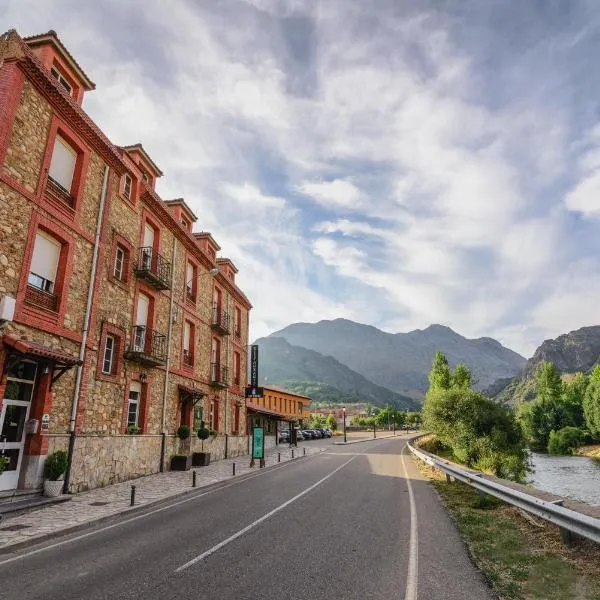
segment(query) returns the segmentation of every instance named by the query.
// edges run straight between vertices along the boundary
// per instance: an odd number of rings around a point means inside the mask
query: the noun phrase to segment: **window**
[[[234,415],[233,428],[232,433],[235,434],[239,434],[240,432],[240,406],[236,403],[234,403]]]
[[[149,180],[149,178],[147,174],[146,173],[142,173],[142,179],[144,182],[148,182]]]
[[[190,230],[190,225],[188,221],[184,218],[181,219],[181,224],[185,230]]]
[[[186,295],[191,301],[195,301],[195,291],[196,269],[192,263],[187,262],[186,267]]]
[[[240,385],[240,370],[241,358],[239,353],[238,352],[234,352],[234,384],[236,385]]]
[[[132,187],[132,179],[130,175],[129,174],[125,174],[123,178],[123,194],[126,198],[130,200],[131,199]]]
[[[62,246],[58,241],[42,231],[38,231],[36,236],[28,281],[29,285],[48,293],[53,293],[55,285],[56,277]]]
[[[239,307],[235,307],[235,337],[240,339],[241,335],[241,311]]]
[[[53,151],[49,171],[49,177],[53,183],[57,185],[63,191],[69,195],[71,195],[72,186],[77,158],[77,152],[58,134],[55,139]]]
[[[70,83],[66,79],[54,64],[51,68],[51,73],[57,80],[63,88],[67,91],[69,95],[72,95],[72,87]]]
[[[126,251],[121,245],[117,245],[115,256],[114,273],[114,277],[122,282],[124,280],[125,268]]]
[[[193,325],[188,321],[184,321],[183,340],[183,360],[184,364],[189,366],[193,365],[193,354],[190,343],[192,335],[193,329]]]
[[[137,382],[132,382],[130,388],[128,401],[127,420],[127,427],[138,427],[139,411],[141,396],[141,384]]]
[[[302,412],[302,410],[303,406],[301,402],[299,402],[298,405],[298,413],[301,414]]]
[[[115,346],[116,344],[114,336],[108,335],[106,337],[104,351],[104,356],[103,360],[102,373],[107,374],[113,374],[114,366],[114,362]]]
[[[210,407],[209,426],[211,430],[216,431],[218,430],[218,416],[219,418],[218,412],[219,408],[218,407],[218,401],[212,400],[210,403]]]

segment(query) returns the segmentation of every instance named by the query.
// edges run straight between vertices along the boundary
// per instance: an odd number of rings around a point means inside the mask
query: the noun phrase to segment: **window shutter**
[[[186,285],[191,289],[193,289],[193,266],[192,264],[188,262],[186,268]]]
[[[72,188],[73,178],[76,163],[77,155],[68,143],[59,136],[56,136],[49,172],[50,177],[57,182],[66,190],[70,193]]]
[[[30,272],[52,282],[55,282],[57,269],[60,256],[61,244],[57,241],[41,232],[38,232],[35,241],[33,255],[31,263]]]
[[[136,320],[136,326],[146,326],[148,317],[149,305],[149,298],[143,294],[139,294],[138,298]]]

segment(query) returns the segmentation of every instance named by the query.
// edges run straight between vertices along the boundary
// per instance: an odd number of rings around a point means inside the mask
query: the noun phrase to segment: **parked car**
[[[303,433],[306,439],[308,440],[313,439],[313,434],[311,430],[303,430]]]
[[[306,438],[303,431],[298,429],[297,431],[296,429],[296,440],[299,441],[303,441],[308,438]]]
[[[322,439],[324,437],[322,431],[319,429],[315,429],[314,431],[317,439]]]
[[[333,434],[331,430],[329,429],[324,429],[323,431],[325,435],[327,438],[331,438]]]
[[[281,443],[289,443],[289,432],[287,431],[281,431],[279,434],[278,438],[278,442]]]

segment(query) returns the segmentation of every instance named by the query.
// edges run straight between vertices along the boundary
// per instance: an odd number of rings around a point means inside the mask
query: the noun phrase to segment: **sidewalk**
[[[83,528],[117,515],[137,511],[141,508],[221,482],[234,479],[233,472],[233,462],[236,467],[236,478],[249,473],[260,471],[257,459],[255,467],[251,469],[249,455],[218,461],[206,467],[200,467],[187,471],[172,471],[155,474],[74,495],[70,501],[45,507],[20,515],[12,517],[8,514],[0,523],[0,554],[56,535]],[[311,442],[292,449],[283,444],[274,449],[270,449],[265,452],[265,462],[267,467],[277,465],[279,452],[282,463],[290,461],[294,451],[294,459],[306,456],[317,454],[331,446]],[[135,507],[130,506],[131,485],[136,485]],[[196,488],[192,488],[193,470],[197,472]]]

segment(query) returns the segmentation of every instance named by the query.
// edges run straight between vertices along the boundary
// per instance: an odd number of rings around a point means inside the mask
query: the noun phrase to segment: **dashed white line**
[[[285,508],[294,502],[307,494],[326,481],[351,462],[356,456],[352,456],[351,458],[312,485],[261,517],[242,529],[186,563],[176,569],[175,572],[178,573],[183,571],[206,558],[254,528]]]

